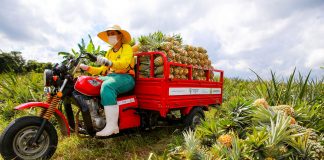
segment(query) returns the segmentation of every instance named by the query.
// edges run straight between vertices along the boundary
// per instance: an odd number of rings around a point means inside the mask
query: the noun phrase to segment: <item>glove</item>
[[[96,63],[97,62],[99,64],[109,66],[109,67],[112,66],[112,61],[111,61],[104,57],[100,56],[98,56],[97,59]]]
[[[80,64],[80,68],[85,71],[87,71],[89,68],[89,66],[84,64]]]

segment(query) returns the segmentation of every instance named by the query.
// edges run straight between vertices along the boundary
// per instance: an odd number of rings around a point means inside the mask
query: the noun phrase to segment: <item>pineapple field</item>
[[[173,127],[159,128],[148,132],[136,131],[127,135],[111,139],[83,139],[73,135],[67,138],[60,136],[60,142],[53,159],[121,159],[270,159],[323,159],[324,153],[324,140],[323,136],[324,126],[324,112],[323,108],[324,102],[324,79],[318,80],[302,76],[296,77],[294,72],[287,81],[280,81],[276,76],[269,80],[260,79],[253,81],[249,81],[235,78],[231,79],[226,78],[224,88],[224,101],[223,105],[206,113],[206,120],[194,130],[184,130],[180,127]],[[21,75],[10,73],[0,75],[1,84],[0,91],[0,132],[15,118],[28,114],[34,114],[34,109],[26,112],[18,112],[11,110],[15,106],[24,102],[42,100],[42,74],[32,73]],[[66,150],[72,151],[67,154]]]
[[[301,160],[308,159],[320,160],[324,159],[324,77],[311,79],[311,71],[306,75],[299,74],[295,69],[288,78],[281,78],[274,73],[270,72],[270,79],[264,79],[255,72],[251,70],[256,76],[250,80],[235,78],[225,78],[223,97],[224,101],[222,105],[205,112],[206,116],[203,122],[193,130],[174,125],[162,126],[150,131],[135,130],[115,138],[107,139],[81,138],[73,134],[70,138],[59,135],[59,145],[52,159],[132,159],[183,160],[187,159],[202,160],[219,160],[223,159],[234,160],[252,160],[256,159],[275,160]],[[170,68],[170,79],[188,80],[189,69],[176,64],[193,65],[192,76],[193,80],[206,81],[206,70],[213,69],[207,50],[202,47],[183,44],[182,37],[176,34],[171,36],[158,32],[138,37],[138,44],[132,43],[134,52],[160,51],[175,65]],[[32,101],[44,101],[42,74],[31,72],[23,74],[9,73],[0,74],[0,134],[10,122],[18,117],[37,113],[37,110],[31,109],[24,112],[20,111],[14,111],[13,108],[19,104]],[[139,61],[139,77],[144,78],[150,77],[151,69],[154,69],[154,77],[160,78],[164,76],[162,56],[154,57],[154,68],[150,67],[150,57],[143,56]],[[80,49],[95,48],[91,40],[87,48],[83,41]],[[217,81],[217,75],[211,75],[210,81]],[[60,52],[66,56],[74,56],[67,53]],[[104,54],[104,52],[99,52],[95,54]],[[53,124],[57,125],[54,119]]]

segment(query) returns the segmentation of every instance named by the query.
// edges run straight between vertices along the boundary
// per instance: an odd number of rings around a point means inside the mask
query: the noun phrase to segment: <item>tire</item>
[[[41,125],[43,118],[34,116],[25,116],[27,117],[22,117],[11,122],[7,128],[5,129],[0,138],[0,153],[4,159],[50,159],[54,153],[57,147],[58,139],[57,133],[54,127],[51,123],[47,122],[45,126],[44,130],[40,138],[41,142],[35,147],[30,147],[25,143],[29,140],[35,135]]]
[[[205,116],[204,112],[201,107],[195,107],[195,109],[194,107],[186,117],[185,115],[184,122],[186,129],[190,129],[194,130],[195,129],[197,125],[201,124],[201,120],[204,120]]]

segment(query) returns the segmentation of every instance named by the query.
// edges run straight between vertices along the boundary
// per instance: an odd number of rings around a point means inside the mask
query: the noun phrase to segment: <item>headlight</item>
[[[44,74],[44,86],[48,86],[52,85],[53,77],[53,71],[48,69],[45,69]]]

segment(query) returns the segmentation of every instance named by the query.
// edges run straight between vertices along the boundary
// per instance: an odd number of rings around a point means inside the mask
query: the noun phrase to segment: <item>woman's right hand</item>
[[[89,66],[84,64],[80,64],[80,68],[85,71],[87,71],[89,68]]]

